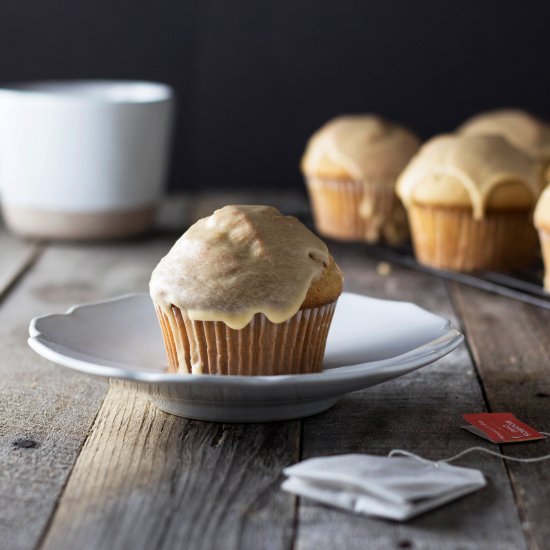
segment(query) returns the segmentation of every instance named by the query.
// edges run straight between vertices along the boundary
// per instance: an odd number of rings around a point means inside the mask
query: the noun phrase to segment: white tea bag
[[[391,457],[357,454],[344,455],[316,458],[306,460],[285,469],[284,474],[290,477],[281,485],[283,489],[298,495],[308,497],[330,505],[360,513],[403,521],[484,487],[486,483],[483,474],[478,470],[406,457]]]

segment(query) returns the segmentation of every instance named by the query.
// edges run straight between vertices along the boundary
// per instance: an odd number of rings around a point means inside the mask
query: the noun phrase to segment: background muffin
[[[316,228],[323,235],[337,239],[376,242],[383,238],[393,244],[407,240],[408,227],[404,210],[395,194],[395,184],[397,177],[419,146],[420,140],[408,130],[374,115],[349,115],[338,117],[328,122],[310,138],[301,162],[301,168],[305,178],[312,206]]]
[[[168,355],[170,370],[181,373],[204,374],[266,375],[318,372],[321,368],[326,340],[338,296],[342,290],[342,275],[324,243],[295,218],[283,215],[274,208],[263,206],[226,206],[194,224],[176,243],[155,269],[151,277],[150,288],[161,326]]]
[[[503,137],[519,149],[532,156],[543,164],[543,169],[546,173],[546,180],[550,174],[548,170],[550,163],[550,125],[524,111],[517,109],[504,109],[481,113],[470,119],[460,126],[459,132],[466,135],[499,135]]]
[[[532,224],[533,208],[540,193],[542,182],[539,164],[531,157],[516,148],[503,138],[496,136],[444,135],[434,138],[425,144],[400,176],[397,191],[407,208],[417,260],[434,267],[461,270],[502,269],[524,265],[535,259],[537,252],[536,234]]]
[[[545,267],[544,287],[548,291],[550,291],[550,186],[547,186],[540,198],[537,204],[535,212],[535,224],[538,230],[539,237],[542,250]]]

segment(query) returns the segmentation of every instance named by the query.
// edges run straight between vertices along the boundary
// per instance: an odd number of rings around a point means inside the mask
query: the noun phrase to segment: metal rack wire
[[[542,283],[543,263],[538,263],[527,269],[519,270],[507,273],[503,273],[488,271],[480,271],[469,273],[433,268],[422,264],[416,261],[411,247],[392,248],[381,245],[366,245],[365,249],[367,254],[378,259],[400,265],[452,281],[464,284],[546,309],[550,309],[550,294],[543,289]]]

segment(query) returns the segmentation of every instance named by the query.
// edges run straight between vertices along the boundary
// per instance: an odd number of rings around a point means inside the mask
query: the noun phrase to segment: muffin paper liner
[[[544,287],[546,290],[550,292],[550,232],[543,229],[539,229],[539,236],[545,268]]]
[[[342,240],[365,241],[373,243],[385,238],[390,244],[397,244],[406,241],[408,236],[408,228],[405,211],[394,190],[394,185],[383,182],[362,182],[350,180],[334,180],[319,178],[307,178],[307,186],[312,206],[315,224],[319,233],[328,237]]]
[[[474,220],[471,209],[433,206],[422,206],[412,204],[408,211],[415,253],[419,262],[435,267],[465,271],[514,268],[527,265],[537,257],[537,243],[536,232],[532,223],[532,212],[528,210],[488,211],[482,220]]]
[[[336,301],[317,308],[300,310],[284,323],[272,323],[262,314],[256,314],[247,326],[239,330],[229,328],[225,323],[218,321],[193,321],[187,316],[186,312],[174,306],[168,311],[157,306],[156,309],[163,335],[169,363],[169,371],[184,374],[257,375],[275,375],[312,373],[321,371],[327,336],[336,305]]]

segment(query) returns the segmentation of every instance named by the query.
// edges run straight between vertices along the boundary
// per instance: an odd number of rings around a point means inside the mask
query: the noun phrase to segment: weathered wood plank
[[[170,243],[164,240],[127,243],[108,247],[60,247],[49,250],[0,308],[0,353],[0,536],[9,548],[31,548],[43,531],[42,543],[45,548],[291,548],[371,548],[404,547],[435,548],[525,548],[525,543],[506,472],[500,460],[472,455],[459,463],[482,468],[490,477],[490,488],[404,525],[358,517],[303,500],[296,516],[294,499],[279,490],[281,468],[299,459],[300,422],[250,426],[208,424],[180,419],[158,411],[134,390],[114,385],[93,422],[104,393],[104,384],[50,365],[32,355],[23,345],[29,316],[65,307],[73,303],[145,288],[150,271]],[[467,350],[463,349],[443,361],[401,379],[345,398],[333,411],[304,421],[303,457],[352,451],[382,454],[399,445],[432,458],[447,456],[472,444],[472,436],[458,429],[461,413],[485,410],[482,396]],[[412,300],[452,318],[453,313],[443,284],[427,276],[396,269],[388,278],[374,275],[375,264],[350,247],[334,247],[347,277],[347,289],[368,294]],[[228,202],[274,202],[267,197],[236,197],[195,198],[176,214],[166,228],[172,232]],[[44,529],[84,441],[84,445],[48,529]],[[286,212],[301,210],[300,201],[278,204]],[[542,342],[547,336],[538,317],[534,322]],[[39,443],[26,449],[24,439]]]
[[[63,311],[71,304],[104,298],[129,291],[146,289],[150,271],[169,245],[164,241],[136,241],[116,245],[58,246],[47,248],[33,267],[3,301],[0,308],[0,539],[2,548],[17,549],[31,549],[40,538],[101,403],[106,390],[103,382],[54,365],[38,357],[27,347],[28,325],[31,317],[54,311]]]
[[[0,299],[23,272],[30,266],[37,256],[39,252],[39,247],[34,243],[20,240],[10,234],[4,229],[0,222]]]
[[[299,421],[256,425],[220,424],[192,421],[167,414],[157,409],[140,393],[117,384],[111,388],[76,464],[44,544],[44,549],[58,550],[78,548],[88,549],[169,549],[173,548],[212,549],[281,549],[290,547],[295,499],[279,490],[280,470],[297,460],[299,448]]]
[[[383,385],[349,395],[329,412],[304,420],[302,458],[352,452],[361,452],[384,455],[394,448],[406,449],[432,459],[448,457],[474,444],[484,445],[470,434],[460,429],[462,413],[486,411],[472,363],[466,348],[462,347],[443,360],[409,375]],[[470,455],[456,463],[482,469],[489,479],[489,486],[481,491],[404,524],[400,524],[357,516],[317,504],[307,499],[300,501],[296,546],[298,550],[329,548],[363,549],[410,548],[456,549],[462,548],[518,550],[526,546],[505,468],[499,459],[476,455]],[[429,276],[395,267],[389,276],[381,277],[376,274],[376,263],[365,259],[358,249],[352,250],[348,247],[332,248],[346,276],[345,287],[349,290],[385,298],[409,300],[456,321],[444,283]]]
[[[149,406],[140,395],[114,388],[109,395],[74,470],[46,540],[45,548],[95,547],[169,547],[184,541],[189,548],[279,548],[288,546],[293,513],[292,500],[278,490],[278,474],[285,465],[297,459],[297,422],[275,425],[230,427],[235,431],[219,442],[216,435],[220,427],[170,417]],[[458,429],[461,412],[484,410],[483,400],[467,353],[464,349],[438,364],[389,384],[347,397],[332,412],[304,421],[303,457],[352,451],[383,453],[401,445],[437,459],[469,446],[472,436]],[[299,512],[296,548],[363,547],[367,539],[371,548],[412,545],[430,548],[455,548],[458,540],[463,547],[490,548],[499,543],[501,548],[521,548],[525,545],[508,480],[500,461],[473,457],[462,462],[483,469],[493,480],[488,489],[403,526],[357,517],[304,500]],[[373,275],[374,264],[347,250],[340,260],[347,275],[348,289],[413,300],[425,295],[424,305],[449,316],[453,316],[444,286],[429,277],[402,272],[381,279]],[[247,503],[262,494],[261,521],[252,521]],[[259,443],[270,456],[269,467],[263,452],[250,456]],[[220,468],[220,464],[235,464],[233,474]],[[158,513],[166,508],[172,511],[157,522]],[[232,506],[218,495],[232,494]],[[215,451],[207,444],[212,438],[219,443]],[[235,477],[240,480],[240,490],[235,492]],[[247,538],[255,532],[260,538]]]
[[[519,418],[543,431],[550,431],[550,312],[515,302],[505,298],[485,294],[475,289],[453,285],[452,294],[461,316],[490,407],[493,412],[512,412]],[[538,549],[548,548],[550,537],[550,468],[547,462],[524,465],[510,462],[508,466],[525,532],[531,547]],[[503,452],[514,456],[529,457],[550,453],[550,445],[545,441],[501,447]]]

